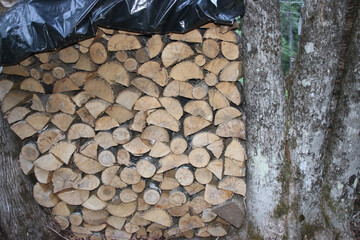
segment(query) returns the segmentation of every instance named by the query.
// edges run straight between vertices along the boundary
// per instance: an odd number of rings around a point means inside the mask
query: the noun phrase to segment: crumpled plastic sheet
[[[158,33],[162,34],[172,32],[184,33],[209,22],[214,22],[220,24],[232,24],[237,16],[243,16],[245,12],[244,0],[23,0],[16,4],[0,15],[0,65],[11,65],[16,64],[30,55],[38,52],[53,51],[94,36],[98,27],[117,29],[139,32],[146,34]]]

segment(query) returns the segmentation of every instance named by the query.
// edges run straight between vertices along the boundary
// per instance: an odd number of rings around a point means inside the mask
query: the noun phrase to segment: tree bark
[[[324,178],[322,191],[323,197],[323,213],[329,224],[333,229],[333,236],[345,239],[354,239],[349,225],[351,220],[355,197],[355,191],[359,175],[360,161],[360,123],[359,119],[360,113],[360,25],[360,12],[358,7],[359,3],[355,4],[355,18],[353,19],[355,24],[352,29],[350,44],[346,52],[347,60],[345,63],[345,72],[341,84],[340,96],[338,102],[328,140],[327,149],[324,155],[323,160],[325,164],[324,173]]]
[[[247,167],[247,182],[248,190],[246,199],[248,219],[248,237],[253,238],[260,235],[265,239],[281,239],[286,233],[285,220],[275,217],[274,212],[281,200],[282,190],[281,169],[283,168],[284,156],[283,146],[285,133],[285,93],[283,77],[281,69],[281,50],[280,7],[278,1],[247,1],[247,7],[246,14],[243,20],[244,54],[243,60],[245,71],[244,75],[247,127],[247,154],[248,158]]]
[[[32,190],[34,183],[22,173],[18,162],[21,143],[10,129],[10,127],[4,119],[2,113],[0,113],[0,194],[0,233],[1,239],[61,239],[53,231],[57,227],[54,227],[53,221],[49,219],[50,214],[36,203],[32,194]]]

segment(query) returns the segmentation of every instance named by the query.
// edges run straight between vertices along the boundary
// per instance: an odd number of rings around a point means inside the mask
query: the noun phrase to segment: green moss
[[[306,235],[307,239],[313,239],[315,235],[316,232],[322,229],[320,226],[310,224],[305,222],[303,226],[302,233],[303,231],[303,236],[305,237]]]
[[[249,222],[248,231],[248,239],[251,240],[264,240],[263,236],[260,236],[262,235],[258,233],[258,230],[255,230],[254,226],[250,223]]]
[[[279,218],[289,213],[290,207],[282,200],[280,200],[280,201],[274,210],[274,217]]]

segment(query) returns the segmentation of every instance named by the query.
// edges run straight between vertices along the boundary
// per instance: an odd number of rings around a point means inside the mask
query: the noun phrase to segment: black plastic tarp
[[[221,24],[232,24],[235,18],[244,14],[244,0],[23,0],[0,15],[0,65],[11,65],[19,62],[34,53],[55,50],[94,36],[98,26],[108,28],[139,32],[147,34],[176,32],[183,33],[209,22],[213,22]]]

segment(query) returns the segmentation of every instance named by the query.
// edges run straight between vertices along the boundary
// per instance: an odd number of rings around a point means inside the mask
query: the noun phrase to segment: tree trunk
[[[45,211],[35,201],[32,194],[33,182],[21,172],[18,161],[18,158],[21,144],[14,134],[10,129],[10,127],[4,119],[2,113],[0,113],[0,193],[0,239],[61,239],[53,232],[56,229],[49,218],[50,214]]]
[[[282,187],[281,171],[283,167],[284,158],[285,110],[285,94],[283,76],[281,69],[281,50],[280,7],[278,1],[247,1],[247,7],[246,14],[243,20],[244,54],[243,62],[245,69],[244,77],[245,83],[245,93],[247,125],[247,173],[248,192],[246,200],[247,208],[249,238],[259,235],[266,239],[280,239],[286,235],[285,220],[277,218],[274,213],[281,200],[283,185]]]
[[[327,148],[323,158],[325,166],[324,170],[323,191],[323,213],[329,224],[333,229],[333,233],[334,237],[341,237],[343,239],[351,239],[353,238],[349,224],[351,220],[354,202],[356,196],[355,191],[359,175],[360,161],[360,123],[359,119],[360,113],[360,68],[359,64],[360,60],[360,12],[358,7],[355,11],[355,18],[353,20],[355,24],[351,30],[352,31],[349,48],[346,52],[347,60],[345,63],[345,71],[341,86],[340,95],[328,140]]]

